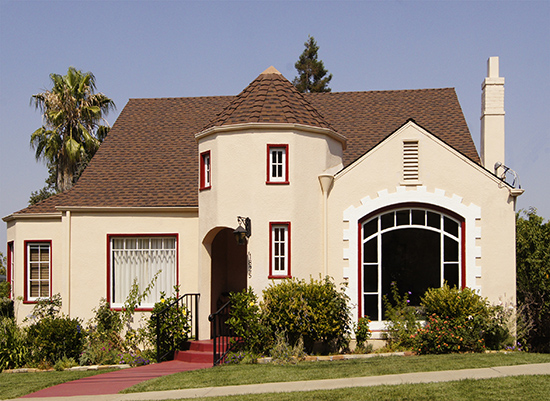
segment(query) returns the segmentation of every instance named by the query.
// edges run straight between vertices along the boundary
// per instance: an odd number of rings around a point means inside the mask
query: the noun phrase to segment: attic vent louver
[[[418,181],[419,177],[419,162],[418,141],[403,141],[403,179],[405,182]]]

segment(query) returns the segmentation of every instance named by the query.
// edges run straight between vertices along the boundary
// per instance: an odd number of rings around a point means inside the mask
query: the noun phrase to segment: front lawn
[[[251,395],[242,395],[208,398],[208,401],[331,401],[335,400],[344,401],[408,401],[439,401],[498,401],[547,400],[550,393],[550,380],[548,376],[541,375],[539,376],[522,376],[475,380],[466,380],[450,382],[436,383],[393,385],[395,386],[384,385],[371,387],[362,387],[304,392],[257,394]]]
[[[398,356],[386,357],[375,357],[367,359],[325,362],[302,362],[296,365],[253,365],[245,364],[224,366],[195,371],[177,373],[172,375],[153,379],[133,386],[123,391],[124,393],[182,389],[275,382],[328,379],[334,378],[359,377],[429,371],[452,370],[538,363],[550,363],[550,354],[534,354],[516,353],[430,355],[405,357]]]

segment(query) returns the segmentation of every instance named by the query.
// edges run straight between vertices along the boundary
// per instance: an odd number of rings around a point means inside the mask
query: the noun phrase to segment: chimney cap
[[[488,59],[487,66],[487,77],[491,78],[495,78],[499,77],[499,57],[497,56],[493,56]]]

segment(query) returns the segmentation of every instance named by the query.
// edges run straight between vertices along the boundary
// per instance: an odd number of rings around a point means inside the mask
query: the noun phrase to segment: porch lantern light
[[[247,245],[248,239],[251,235],[251,222],[250,218],[238,216],[237,219],[239,225],[233,232],[236,240],[239,245]]]

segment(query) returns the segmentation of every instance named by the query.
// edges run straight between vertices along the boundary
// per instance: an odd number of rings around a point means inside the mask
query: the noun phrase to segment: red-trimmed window
[[[200,154],[200,190],[211,188],[211,158],[210,151],[207,151]]]
[[[270,225],[270,267],[269,278],[291,278],[290,263],[290,222],[272,222]]]
[[[168,234],[154,235],[140,235],[110,234],[108,238],[108,249],[109,261],[108,265],[109,289],[109,300],[111,307],[116,308],[122,307],[131,290],[133,283],[137,283],[141,293],[151,285],[153,286],[147,297],[143,301],[139,308],[145,310],[152,308],[156,302],[161,301],[161,292],[168,297],[174,294],[174,287],[177,283],[177,262],[178,258],[177,245],[177,235]]]
[[[289,180],[288,145],[271,145],[267,145],[267,184],[289,184]]]
[[[10,286],[9,297],[11,299],[12,299],[13,289],[13,275],[14,253],[14,243],[15,242],[11,241],[7,243],[7,264],[6,271],[7,275],[6,279]]]
[[[47,298],[51,297],[51,273],[52,261],[51,248],[52,242],[49,240],[42,241],[25,241],[25,281],[24,302],[35,302],[42,298]]]

